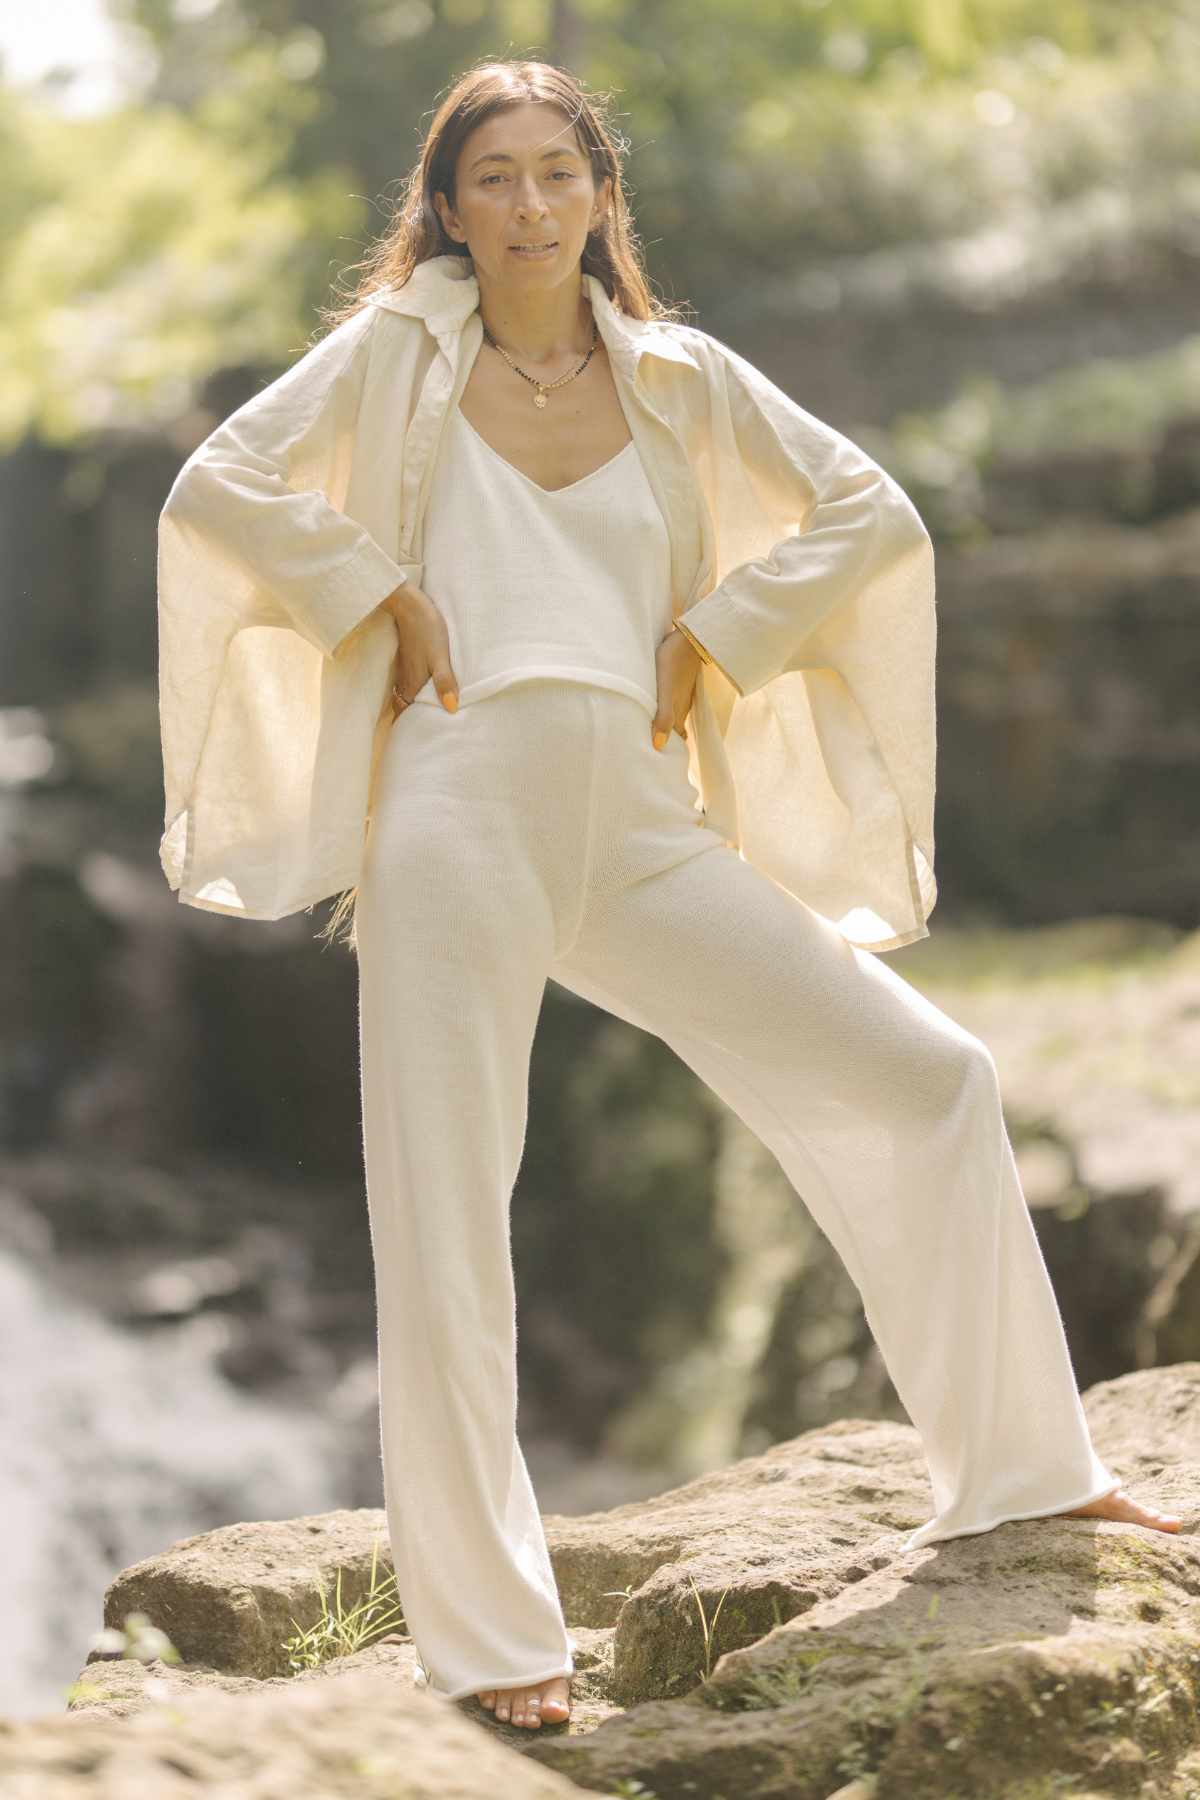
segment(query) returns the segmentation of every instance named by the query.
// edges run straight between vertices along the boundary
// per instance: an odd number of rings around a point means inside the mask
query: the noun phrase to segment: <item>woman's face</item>
[[[601,222],[611,195],[611,180],[606,177],[598,194],[594,187],[589,160],[577,143],[573,127],[556,105],[528,102],[491,116],[471,132],[460,149],[456,172],[457,206],[451,209],[442,193],[434,199],[447,234],[467,247],[480,279],[521,289],[549,289],[578,269],[589,232]],[[536,255],[522,253],[515,245],[554,241],[554,248]]]

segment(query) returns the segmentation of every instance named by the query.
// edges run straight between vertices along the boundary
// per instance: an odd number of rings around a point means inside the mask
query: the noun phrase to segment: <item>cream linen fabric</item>
[[[388,691],[396,628],[379,603],[406,575],[422,582],[422,528],[433,455],[483,341],[478,284],[470,260],[447,254],[421,264],[403,287],[382,290],[216,428],[185,462],[160,513],[158,548],[160,699],[165,796],[162,868],[183,903],[240,917],[278,919],[359,883],[377,765],[391,719]],[[689,723],[691,769],[712,829],[861,948],[885,952],[925,937],[934,900],[935,617],[932,543],[916,511],[898,485],[851,441],[808,413],[730,347],[695,327],[623,316],[594,275],[583,278],[630,429],[670,533],[673,610],[709,651]]]

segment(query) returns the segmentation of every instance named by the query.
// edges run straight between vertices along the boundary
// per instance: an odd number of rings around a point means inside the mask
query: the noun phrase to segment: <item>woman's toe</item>
[[[559,1723],[569,1717],[569,1685],[564,1678],[557,1678],[550,1687],[549,1691],[542,1696],[542,1717],[549,1722]]]

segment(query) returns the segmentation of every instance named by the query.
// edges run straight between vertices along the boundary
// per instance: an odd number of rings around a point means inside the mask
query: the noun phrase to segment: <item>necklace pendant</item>
[[[534,404],[540,409],[544,409],[547,404],[547,399],[544,391],[539,390],[535,395],[534,400]]]

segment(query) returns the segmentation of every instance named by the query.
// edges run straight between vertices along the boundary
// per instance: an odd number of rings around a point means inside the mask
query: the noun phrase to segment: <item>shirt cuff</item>
[[[710,607],[707,596],[674,620],[675,627],[691,642],[705,662],[718,668],[739,694],[744,697],[744,687],[731,672],[731,665],[736,657],[736,647],[740,632],[739,622],[731,617],[723,596],[716,596],[718,604]]]
[[[311,635],[325,654],[335,658],[355,639],[360,628],[390,594],[409,578],[409,571],[399,565],[373,542],[368,542],[362,549],[328,575],[317,592],[306,598],[305,622]]]

